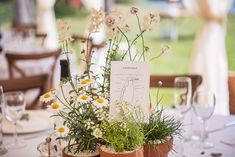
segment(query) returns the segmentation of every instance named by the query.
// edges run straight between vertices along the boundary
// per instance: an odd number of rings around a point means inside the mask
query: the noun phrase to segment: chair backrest
[[[36,38],[41,39],[41,44],[43,47],[46,38],[47,36],[47,34],[45,33],[41,33],[37,32],[37,25],[35,24],[25,24],[17,22],[13,22],[12,24],[12,28],[17,32],[22,34],[23,37],[26,37],[30,35],[31,34],[35,36]]]
[[[150,78],[150,87],[159,87],[158,82],[161,81],[163,83],[161,87],[164,88],[174,88],[174,81],[176,77],[187,77],[191,78],[192,84],[192,95],[195,92],[198,87],[202,82],[202,77],[199,75],[151,75]]]
[[[37,26],[36,24],[26,24],[14,21],[13,21],[12,25],[12,29],[13,29],[17,32],[22,34],[24,37],[28,36],[32,31],[33,33],[36,32]]]
[[[14,74],[13,71],[16,70],[22,77],[26,77],[27,76],[24,70],[18,66],[16,65],[17,61],[26,61],[39,60],[49,58],[53,58],[53,62],[51,67],[50,67],[48,72],[49,74],[50,79],[49,80],[49,86],[51,87],[53,82],[54,76],[54,74],[56,63],[61,52],[60,50],[55,50],[57,51],[45,52],[47,53],[41,52],[43,53],[37,53],[33,52],[25,54],[19,54],[12,52],[6,52],[6,54],[5,55],[8,63],[8,67],[10,78],[14,78]]]
[[[48,92],[48,84],[47,86],[48,80],[48,74],[40,74],[42,75],[37,75],[28,77],[13,79],[4,80],[0,80],[0,85],[3,86],[4,92],[18,91],[22,91],[25,92],[28,90],[35,89],[39,89],[39,91],[35,98],[28,104],[27,103],[26,109],[32,109],[41,108],[45,108],[45,106],[42,106],[38,104],[40,96],[44,94],[47,90]]]
[[[230,73],[229,76],[228,80],[229,94],[229,106],[230,114],[235,114],[235,73]]]

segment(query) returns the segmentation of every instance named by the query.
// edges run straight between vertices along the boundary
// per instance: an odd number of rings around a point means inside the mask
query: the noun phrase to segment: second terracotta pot
[[[145,144],[143,145],[144,151],[144,157],[168,157],[168,153],[171,151],[173,143],[173,139],[170,140],[166,142],[161,144],[157,144],[151,145]]]
[[[102,149],[102,148],[101,146],[99,153],[100,151],[100,157],[143,157],[143,148],[141,148],[137,150],[129,152],[124,153],[120,153],[116,154],[118,153],[113,153],[107,152]]]

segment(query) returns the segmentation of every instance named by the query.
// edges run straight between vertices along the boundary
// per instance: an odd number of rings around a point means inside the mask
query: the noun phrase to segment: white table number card
[[[145,116],[145,120],[148,119],[149,115],[149,93],[150,71],[150,66],[148,62],[139,62],[117,61],[112,61],[111,64],[111,68],[110,89],[110,114],[115,117],[117,116],[116,107],[114,103],[114,102],[119,101],[125,101],[132,105],[136,103],[137,102],[139,102]]]

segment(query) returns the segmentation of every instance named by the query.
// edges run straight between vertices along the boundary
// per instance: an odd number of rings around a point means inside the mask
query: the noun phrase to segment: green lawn
[[[167,25],[167,21],[162,20],[160,24],[156,28],[153,32],[145,34],[146,42],[151,49],[152,56],[159,52],[160,46],[162,44],[169,44],[171,48],[171,53],[163,55],[162,57],[156,60],[151,63],[151,72],[154,74],[178,74],[187,73],[189,69],[188,70],[191,55],[193,42],[195,37],[195,33],[199,30],[202,25],[202,21],[200,19],[193,17],[183,19],[178,20],[179,33],[179,40],[175,42],[160,38],[159,35],[162,31]],[[58,0],[55,9],[57,18],[69,20],[71,23],[73,32],[82,34],[84,32],[88,13],[85,9],[80,10],[72,9],[65,4],[60,0]],[[227,22],[227,28],[226,45],[229,64],[229,70],[235,70],[235,15],[229,14]],[[12,15],[11,10],[11,5],[7,2],[0,4],[0,22],[3,27],[9,27]],[[161,92],[164,97],[163,104],[172,104],[171,98],[172,96],[168,90],[167,92]],[[128,6],[116,6],[124,11],[128,11]],[[144,13],[150,10],[149,8],[143,8],[139,7],[143,13]],[[133,26],[135,24],[133,18],[128,19]],[[76,47],[77,51],[80,49]],[[131,36],[136,34],[130,34]]]

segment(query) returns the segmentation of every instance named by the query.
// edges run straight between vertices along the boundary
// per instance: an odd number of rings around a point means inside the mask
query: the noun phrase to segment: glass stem
[[[206,130],[205,126],[206,128],[205,123],[206,123],[205,120],[202,120],[202,125],[204,126],[202,126],[201,139],[204,144],[206,137]]]
[[[17,129],[17,121],[15,121],[14,124],[14,132],[13,136],[14,138],[14,142],[17,143],[18,142]]]

